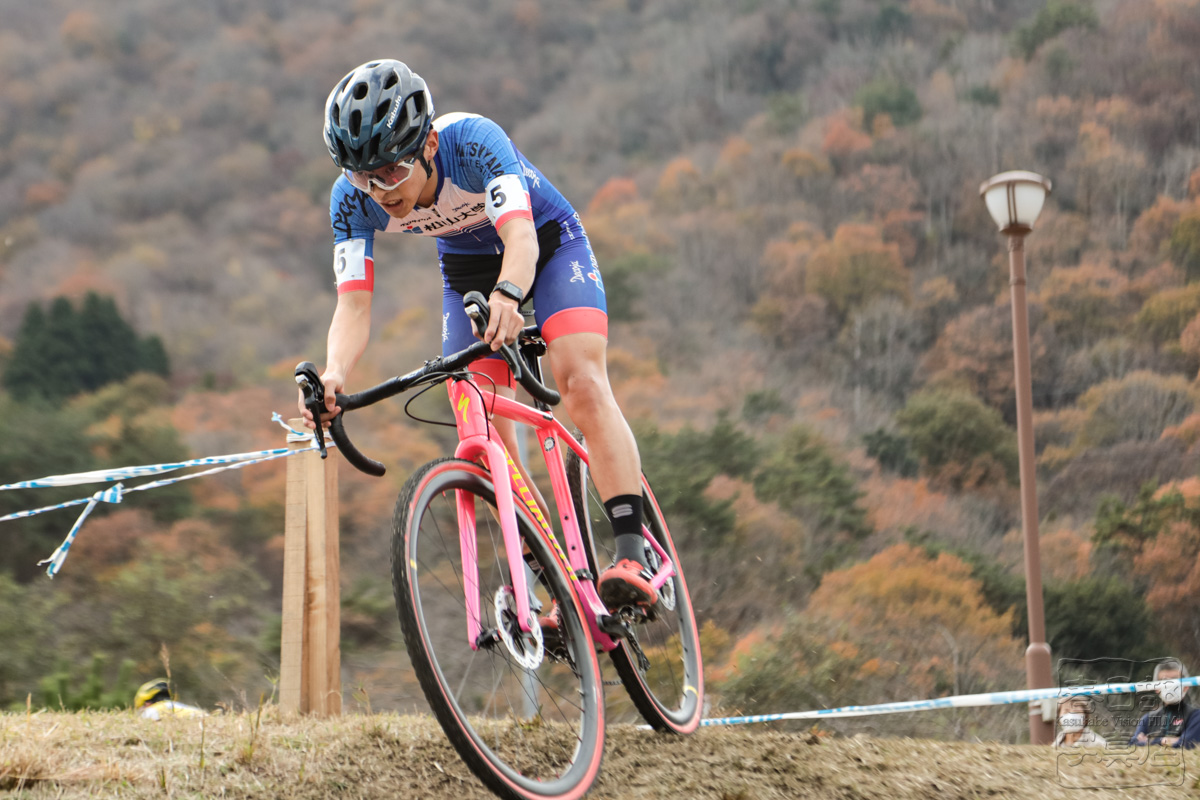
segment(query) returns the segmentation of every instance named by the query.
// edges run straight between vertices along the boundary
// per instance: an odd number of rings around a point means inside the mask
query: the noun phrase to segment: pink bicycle
[[[586,448],[549,411],[560,397],[541,383],[540,358],[546,348],[536,327],[525,328],[516,348],[501,348],[516,378],[535,400],[533,406],[481,391],[468,366],[493,352],[483,341],[357,394],[336,397],[342,411],[328,430],[348,462],[368,474],[383,475],[384,466],[363,455],[345,435],[344,414],[413,388],[448,383],[459,441],[454,457],[433,461],[417,470],[403,487],[394,512],[391,568],[394,594],[410,660],[432,711],[467,765],[495,794],[511,798],[580,798],[599,772],[605,733],[604,683],[596,650],[607,651],[628,694],[645,721],[656,730],[686,735],[698,728],[702,713],[703,679],[699,639],[690,597],[666,521],[643,475],[645,552],[658,596],[653,609],[606,608],[596,592],[595,579],[615,555],[597,541],[611,542],[603,507],[588,475]],[[561,539],[510,459],[489,419],[494,414],[532,427],[548,471]],[[321,409],[321,385],[314,367],[306,361],[296,371],[310,409]],[[477,324],[486,327],[487,303],[474,291],[463,302]],[[556,620],[548,627],[539,623],[539,616]]]

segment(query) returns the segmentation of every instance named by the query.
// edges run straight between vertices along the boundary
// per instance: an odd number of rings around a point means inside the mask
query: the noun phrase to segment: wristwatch
[[[500,293],[511,299],[515,300],[518,305],[522,304],[524,297],[524,293],[520,287],[510,281],[502,280],[495,285],[492,291]]]

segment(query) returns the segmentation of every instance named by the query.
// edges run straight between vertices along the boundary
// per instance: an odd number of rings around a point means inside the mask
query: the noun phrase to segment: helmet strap
[[[417,159],[424,169],[426,173],[427,181],[432,175],[432,166],[425,158],[423,150],[418,154]]]

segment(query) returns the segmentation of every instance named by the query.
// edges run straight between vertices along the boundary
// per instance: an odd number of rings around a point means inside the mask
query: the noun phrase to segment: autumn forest
[[[294,364],[322,360],[334,302],[328,191],[337,174],[320,136],[322,102],[337,79],[369,56],[401,58],[429,81],[437,109],[490,115],[578,208],[595,248],[610,300],[610,375],[676,537],[698,610],[713,713],[792,711],[1023,687],[1026,626],[1007,250],[978,193],[996,172],[1026,168],[1051,178],[1054,188],[1026,246],[1042,557],[1048,636],[1060,678],[1108,679],[1132,660],[1172,655],[1200,664],[1200,62],[1200,0],[437,0],[262,0],[0,0],[0,485],[54,474],[283,447],[272,412],[295,417]],[[182,698],[252,708],[278,677],[284,473],[278,462],[180,484],[95,510],[53,582],[38,567],[69,531],[76,510],[0,523],[0,708],[126,706],[136,685],[169,667]],[[446,429],[413,422],[395,402],[359,414],[355,437],[390,469],[379,481],[343,468],[341,484],[343,686],[348,706],[407,709],[421,696],[405,657],[386,568],[392,504],[406,476],[453,445]],[[387,235],[377,241],[373,340],[350,388],[408,371],[440,351],[440,282],[432,243]],[[1022,708],[840,723],[834,730],[1021,741],[1027,725]],[[0,491],[0,515],[90,495],[94,488]],[[447,418],[444,395],[428,393],[412,405],[418,417]]]

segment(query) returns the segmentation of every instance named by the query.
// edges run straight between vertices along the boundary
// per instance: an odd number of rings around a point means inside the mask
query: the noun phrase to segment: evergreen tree
[[[165,377],[169,375],[169,361],[159,337],[139,338],[133,328],[120,314],[114,301],[91,292],[86,297],[78,312],[66,298],[60,297],[53,301],[47,314],[35,303],[28,308],[3,377],[4,385],[17,396],[34,395],[56,402],[83,392],[91,392],[143,370]]]
[[[86,391],[93,391],[108,383],[123,379],[139,370],[141,350],[136,332],[120,315],[113,300],[109,298],[102,298],[94,293],[88,293],[74,327],[82,336],[82,354],[87,360],[80,365],[82,373],[82,388]]]
[[[141,370],[166,378],[170,376],[169,360],[166,350],[160,338],[156,335],[151,335],[142,340],[140,346],[139,362]]]
[[[21,395],[30,391],[30,387],[35,385],[38,379],[37,365],[40,360],[39,354],[46,336],[47,321],[45,313],[39,304],[31,302],[28,306],[15,340],[14,345],[4,375],[4,383],[15,394]]]
[[[762,501],[778,503],[784,510],[813,527],[815,534],[808,557],[808,569],[815,577],[841,564],[853,554],[856,542],[868,536],[872,529],[865,510],[859,502],[863,496],[849,467],[815,431],[805,425],[795,425],[785,433],[754,475],[753,483],[757,497]]]

